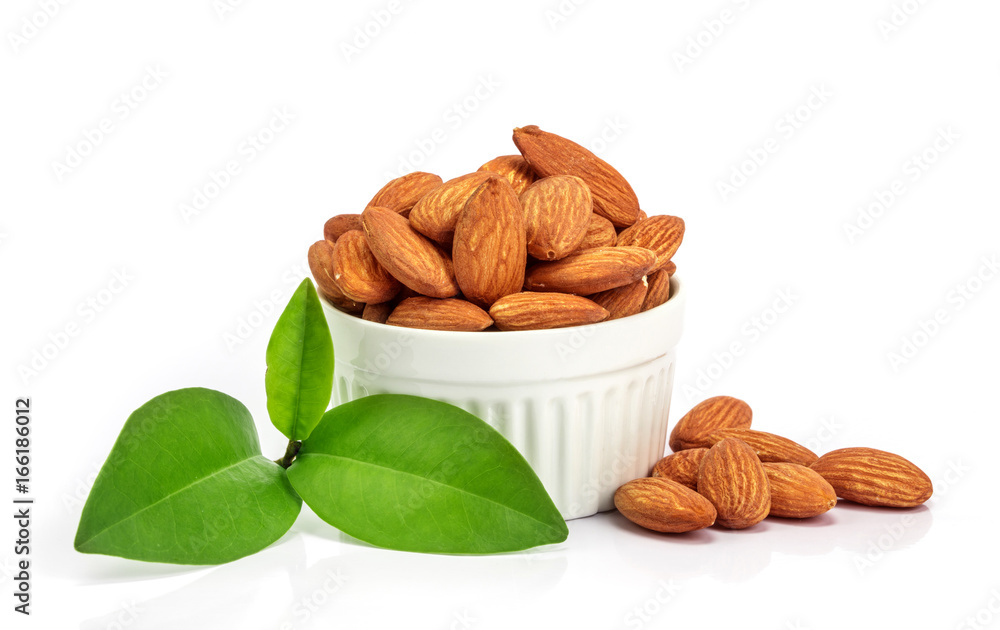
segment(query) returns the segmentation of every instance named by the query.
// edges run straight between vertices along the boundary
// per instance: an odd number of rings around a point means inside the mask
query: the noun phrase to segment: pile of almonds
[[[615,506],[628,519],[650,530],[677,533],[691,531],[716,524],[728,529],[746,529],[768,517],[805,518],[821,515],[835,506],[838,498],[870,506],[891,507],[914,507],[927,501],[933,492],[931,480],[921,469],[898,455],[870,448],[843,448],[821,456],[785,437],[751,429],[752,411],[748,404],[734,397],[718,396],[699,403],[675,425],[668,442],[674,453],[655,463],[651,477],[632,480],[615,491]]]
[[[581,325],[629,316],[661,305],[670,297],[670,279],[676,268],[671,259],[683,240],[685,221],[672,215],[645,216],[630,185],[616,169],[581,145],[533,126],[514,129],[513,140],[521,154],[496,157],[474,172],[446,181],[431,173],[415,172],[390,181],[372,199],[361,214],[341,214],[326,221],[323,239],[309,247],[309,266],[323,296],[338,309],[370,321],[415,328],[462,331],[546,329]]]

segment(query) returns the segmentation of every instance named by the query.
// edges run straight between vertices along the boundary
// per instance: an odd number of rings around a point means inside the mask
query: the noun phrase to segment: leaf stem
[[[274,461],[285,469],[288,469],[295,458],[301,447],[302,441],[290,440],[286,448],[285,454],[282,457]]]

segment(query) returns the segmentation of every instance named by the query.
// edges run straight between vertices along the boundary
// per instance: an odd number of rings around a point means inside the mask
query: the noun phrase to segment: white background
[[[12,429],[14,396],[31,395],[34,409],[34,616],[11,613],[12,521],[5,519],[0,555],[4,628],[50,628],[383,627],[433,628],[738,626],[764,628],[920,627],[1000,627],[996,492],[999,277],[987,278],[983,260],[1000,255],[1000,221],[996,193],[1000,123],[1000,6],[989,2],[852,1],[820,4],[779,0],[699,3],[511,1],[504,3],[401,1],[388,23],[353,53],[343,49],[390,3],[243,2],[221,16],[213,0],[150,4],[120,1],[69,2],[46,21],[36,0],[6,0],[1,16],[0,291],[2,298],[3,399]],[[924,507],[906,512],[842,506],[810,523],[768,522],[743,533],[712,529],[685,537],[655,536],[610,513],[571,522],[569,540],[553,548],[497,557],[441,557],[375,550],[345,539],[306,509],[287,537],[257,556],[216,568],[194,569],[75,554],[71,542],[89,484],[130,411],[160,392],[195,385],[220,389],[244,401],[256,416],[266,454],[280,455],[284,439],[267,422],[263,385],[264,349],[278,310],[306,270],[304,253],[330,215],[359,210],[404,160],[450,179],[513,149],[511,129],[533,123],[591,146],[629,178],[646,211],[684,216],[688,233],[676,260],[690,293],[670,421],[707,395],[732,394],[751,402],[756,427],[793,437],[821,451],[860,444],[899,452],[927,470],[937,493]],[[181,210],[232,159],[241,171],[197,216],[184,220]],[[112,128],[68,175],[53,166],[107,117]],[[240,145],[268,124],[276,108],[295,118],[251,159]],[[17,371],[74,323],[77,332],[32,376]],[[885,202],[852,234],[845,231],[880,195]],[[736,168],[750,173],[736,191],[719,192]],[[784,313],[769,311],[781,291],[794,296]],[[151,89],[129,106],[120,96],[142,85]],[[919,325],[937,314],[946,321],[925,335]],[[905,339],[918,344],[900,364]],[[0,444],[13,450],[10,429]]]

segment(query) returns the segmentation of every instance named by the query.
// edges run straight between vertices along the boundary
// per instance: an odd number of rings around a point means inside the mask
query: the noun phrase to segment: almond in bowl
[[[324,243],[314,244],[309,261],[313,272],[332,305],[359,317],[366,310],[391,313],[383,322],[389,325],[457,331],[517,331],[583,325],[634,315],[661,305],[670,297],[670,280],[676,267],[672,260],[683,239],[685,224],[679,216],[644,215],[633,190],[619,172],[582,146],[531,125],[514,131],[514,141],[522,156],[503,156],[486,162],[479,170],[444,181],[439,176],[417,171],[388,182],[360,213],[333,216],[324,224]],[[488,313],[500,313],[502,325],[482,327],[482,314],[478,310],[429,306],[422,314],[408,303],[397,317],[390,316],[406,299],[419,296],[443,300],[463,300]],[[449,317],[439,317],[448,308]]]

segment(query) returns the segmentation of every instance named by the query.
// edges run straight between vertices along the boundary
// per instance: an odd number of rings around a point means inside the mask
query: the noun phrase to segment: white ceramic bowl
[[[675,363],[675,348],[681,333],[686,292],[676,276],[671,281],[671,297],[664,305],[630,317],[581,327],[519,332],[458,332],[409,329],[370,322],[341,312],[323,301],[335,348],[334,400],[338,404],[376,393],[412,394],[442,400],[470,411],[500,431],[525,456],[566,520],[613,509],[613,493],[623,482],[647,475],[664,450]]]

